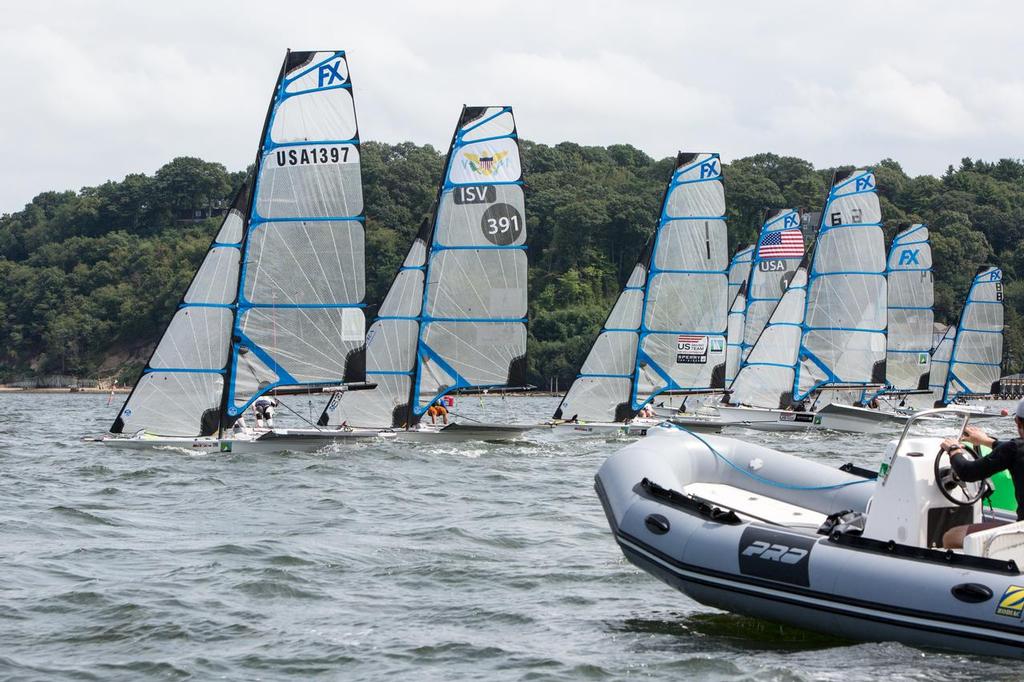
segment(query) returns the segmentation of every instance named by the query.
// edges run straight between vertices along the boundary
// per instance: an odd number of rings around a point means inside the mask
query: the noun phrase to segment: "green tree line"
[[[182,156],[170,162],[151,175],[137,174],[78,191],[47,191],[35,197],[23,210],[0,217],[0,381],[32,373],[65,373],[88,377],[118,373],[122,379],[132,379],[158,338],[216,230],[219,218],[206,216],[227,204],[245,172],[229,172],[220,164]],[[542,387],[556,375],[563,387],[573,377],[656,222],[673,159],[654,159],[629,145],[585,146],[567,142],[552,146],[522,142],[526,178],[530,269],[529,379]],[[1024,348],[1024,238],[1024,161],[1004,159],[994,163],[966,158],[939,177],[907,175],[896,161],[887,158],[874,165],[888,237],[910,222],[928,222],[932,228],[937,321],[955,322],[970,280],[980,264],[995,263],[1006,271],[1006,372],[1020,371]],[[364,143],[362,153],[367,235],[367,298],[371,319],[432,200],[442,172],[443,154],[429,145]],[[735,160],[724,168],[731,249],[754,240],[766,207],[796,207],[819,211],[834,168],[816,169],[805,160],[765,153]]]

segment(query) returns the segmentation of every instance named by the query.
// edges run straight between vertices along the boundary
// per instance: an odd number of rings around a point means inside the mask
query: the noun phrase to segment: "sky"
[[[805,158],[819,167],[894,158],[911,174],[940,174],[963,157],[990,159],[1024,157],[1024,3],[897,0],[747,2],[504,0],[394,2],[353,0],[58,2],[37,0],[4,5],[0,38],[0,214],[19,210],[39,192],[95,185],[136,171],[150,174],[176,156],[197,156],[238,171],[253,160],[266,108],[285,50],[343,49],[348,53],[362,140],[426,142],[445,149],[462,104],[512,104],[521,137],[544,143],[631,144],[658,158],[682,151],[718,151],[727,160],[765,151]]]

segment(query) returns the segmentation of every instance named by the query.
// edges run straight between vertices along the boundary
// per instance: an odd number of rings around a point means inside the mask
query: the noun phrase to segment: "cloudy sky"
[[[721,151],[726,160],[761,151],[801,156],[820,166],[895,158],[912,174],[937,173],[963,157],[1024,157],[1024,4],[1005,2],[929,2],[910,0],[835,2],[544,1],[502,0],[397,2],[350,0],[115,2],[54,2],[34,0],[5,6],[0,31],[0,139],[3,161],[0,179],[0,213],[18,210],[40,191],[93,185],[139,171],[150,173],[175,156],[194,155],[239,169],[251,161],[272,87],[285,49],[344,49],[348,52],[363,139],[447,144],[461,104],[512,104],[522,137],[548,143],[570,140],[590,144],[631,143],[658,157],[683,149]]]

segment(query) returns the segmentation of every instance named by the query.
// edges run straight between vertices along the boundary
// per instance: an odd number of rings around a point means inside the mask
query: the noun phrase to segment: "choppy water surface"
[[[853,644],[715,611],[695,603],[626,563],[612,539],[592,485],[597,467],[625,441],[593,439],[555,442],[547,435],[517,444],[371,444],[314,454],[237,455],[156,450],[130,453],[79,442],[80,435],[105,431],[121,402],[99,395],[0,395],[0,677],[7,679],[383,679],[503,679],[546,680],[643,678],[777,680],[905,680],[1020,679],[1020,663],[923,651],[895,644]],[[740,436],[831,462],[876,463],[885,437],[736,433]],[[463,399],[455,410],[480,417],[533,421],[548,417],[557,401],[542,398]]]

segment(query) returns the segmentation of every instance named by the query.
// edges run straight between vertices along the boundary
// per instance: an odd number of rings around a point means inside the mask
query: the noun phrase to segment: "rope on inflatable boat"
[[[696,433],[680,425],[665,421],[662,425],[669,425],[674,428],[688,434],[696,439],[718,458],[737,471],[759,482],[784,489],[793,490],[814,491],[838,489],[860,484],[876,482],[872,479],[864,479],[829,485],[813,486],[804,486],[787,484],[769,479],[750,471],[736,464]]]

